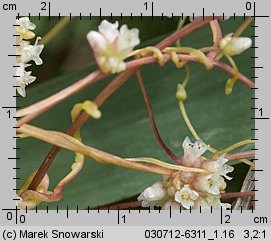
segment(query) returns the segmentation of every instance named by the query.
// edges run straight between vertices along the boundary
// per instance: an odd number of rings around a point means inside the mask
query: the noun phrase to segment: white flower
[[[167,195],[166,190],[162,182],[157,182],[152,185],[152,186],[147,188],[142,192],[138,198],[138,201],[141,202],[142,207],[147,207],[152,206],[150,207],[157,206],[163,206],[161,205],[165,202],[163,200],[165,199]]]
[[[39,45],[37,44],[40,38],[37,38],[35,43],[34,45],[30,45],[28,42],[24,41],[23,41],[24,43],[22,44],[24,44],[20,50],[21,50],[21,53],[19,53],[21,56],[21,60],[23,63],[27,63],[32,60],[34,61],[36,65],[40,65],[43,63],[42,60],[39,55],[40,55],[44,47],[44,45]]]
[[[191,167],[192,166],[196,164],[194,164],[197,159],[200,158],[203,153],[208,150],[209,146],[205,145],[201,140],[196,141],[193,145],[188,137],[186,137],[182,145],[184,151],[183,164],[183,165]]]
[[[220,176],[224,176],[226,179],[231,180],[232,178],[228,176],[227,177],[227,173],[231,172],[235,169],[233,167],[225,164],[228,160],[229,159],[225,159],[224,156],[221,156],[216,159],[218,160],[209,161],[211,160],[206,161],[202,164],[202,168],[215,173],[219,174]]]
[[[125,70],[125,64],[123,60],[129,56],[132,51],[134,47],[140,43],[139,36],[138,38],[139,33],[138,29],[133,29],[129,30],[126,25],[121,26],[120,30],[118,30],[118,22],[113,23],[115,24],[110,23],[106,20],[103,20],[98,28],[99,32],[95,31],[91,31],[87,34],[87,38],[94,52],[97,63],[101,70],[105,73],[117,73]]]
[[[26,70],[25,72],[25,66],[23,65],[19,65],[19,67],[16,67],[16,79],[17,91],[21,96],[25,97],[26,95],[25,91],[25,87],[29,84],[35,81],[36,77],[32,76],[31,75],[31,71],[27,72]]]
[[[36,27],[34,23],[33,25],[32,21],[31,23],[28,17],[23,17],[21,18],[16,20],[16,25],[20,25],[20,27],[30,30],[34,30]]]
[[[23,17],[21,18],[16,20],[16,25],[20,25],[18,26],[16,26],[16,33],[20,35],[22,39],[31,39],[35,37],[35,34],[31,31],[29,30],[33,30],[37,27],[31,22],[30,21],[28,17]]]
[[[231,33],[227,35],[220,41],[220,49],[226,54],[232,56],[240,54],[252,46],[252,41],[250,38],[246,37],[233,37],[233,33]]]
[[[197,192],[191,189],[190,189],[189,185],[184,185],[184,186],[181,190],[176,192],[175,195],[175,201],[181,204],[184,208],[189,209],[189,208],[194,206],[194,202],[198,199],[199,195]]]
[[[199,176],[194,180],[193,185],[194,186],[196,190],[209,193],[215,195],[219,195],[220,193],[220,189],[224,184],[225,183],[223,177],[215,173],[211,174],[210,174],[203,176]]]

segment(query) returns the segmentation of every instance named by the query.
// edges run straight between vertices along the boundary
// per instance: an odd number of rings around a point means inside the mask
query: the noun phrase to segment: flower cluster
[[[220,193],[225,191],[226,185],[225,179],[231,179],[226,173],[232,172],[234,168],[225,164],[228,160],[221,156],[216,159],[208,160],[201,156],[209,147],[200,141],[196,141],[193,145],[187,136],[183,143],[184,154],[181,160],[181,165],[188,167],[200,168],[208,171],[204,174],[192,172],[176,172],[169,176],[164,176],[163,180],[157,182],[143,191],[138,198],[139,201],[143,207],[162,207],[162,209],[180,209],[180,206],[185,209],[197,209],[200,207],[203,209],[211,209],[209,208],[217,209],[221,207],[228,208],[231,204],[225,204],[220,202]]]
[[[130,30],[127,27],[127,25],[122,25],[118,31],[118,22],[113,23],[115,24],[110,23],[106,20],[103,20],[98,28],[99,32],[95,31],[91,31],[87,34],[87,38],[94,52],[97,64],[104,73],[117,73],[125,70],[125,64],[123,60],[128,57],[136,45],[140,44],[139,35],[139,30],[135,28]]]
[[[24,97],[26,96],[25,87],[29,84],[35,81],[36,77],[31,76],[31,71],[24,70],[28,67],[31,66],[30,61],[34,61],[36,65],[41,65],[43,62],[39,56],[45,45],[38,45],[38,41],[41,39],[38,36],[33,46],[28,40],[34,38],[35,36],[34,32],[31,31],[36,27],[26,16],[17,20],[16,21],[16,34],[18,35],[16,38],[16,79],[17,91],[20,95]]]

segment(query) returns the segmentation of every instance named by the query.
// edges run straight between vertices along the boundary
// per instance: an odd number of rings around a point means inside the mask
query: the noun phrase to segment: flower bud
[[[177,87],[176,97],[179,102],[182,102],[186,100],[187,96],[186,90],[185,89],[182,84],[178,84]]]
[[[166,196],[167,195],[166,190],[162,182],[157,182],[152,185],[152,186],[147,188],[142,192],[138,198],[138,201],[141,202],[141,203],[143,207],[154,206],[158,206],[161,200],[163,200]]]
[[[226,54],[230,56],[238,55],[245,51],[246,50],[251,47],[252,43],[252,41],[250,38],[246,37],[233,37],[233,33],[231,33],[227,35],[221,40],[219,45],[221,50]]]

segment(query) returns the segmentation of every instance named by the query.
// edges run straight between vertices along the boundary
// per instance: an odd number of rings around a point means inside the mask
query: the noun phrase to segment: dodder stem
[[[158,141],[160,145],[169,156],[170,156],[177,164],[179,160],[173,153],[165,143],[162,139],[158,130],[154,117],[152,110],[152,109],[148,96],[147,92],[145,88],[142,76],[140,71],[137,71],[136,73],[141,91],[144,98],[145,103],[148,111],[149,116],[152,126],[153,130]]]

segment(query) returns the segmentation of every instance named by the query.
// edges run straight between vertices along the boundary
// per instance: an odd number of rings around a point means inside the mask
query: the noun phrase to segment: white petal
[[[196,191],[192,190],[191,189],[190,195],[191,199],[195,201],[199,196],[199,195]]]
[[[31,75],[31,71],[27,72],[27,70],[26,72],[23,65],[20,65],[20,66],[16,68],[16,76],[19,76],[17,77],[16,78],[16,82],[18,87],[16,88],[18,93],[22,96],[24,97],[26,96],[25,87],[29,84],[35,81],[36,77],[32,76]]]
[[[182,146],[184,150],[184,158],[183,156],[184,161],[184,165],[189,166],[193,166],[194,163],[196,159],[200,158],[203,153],[208,150],[209,146],[206,145],[200,140],[197,141],[193,144],[187,136],[184,141]]]
[[[126,58],[134,48],[134,47],[140,43],[139,36],[139,30],[134,28],[135,29],[128,30],[127,25],[123,25],[122,27],[121,25],[119,37],[117,41],[117,49],[120,54],[122,58]]]
[[[176,202],[180,203],[184,208],[189,209],[189,208],[194,206],[194,201],[198,199],[199,195],[197,192],[191,189],[190,189],[189,185],[185,185],[181,190],[176,192],[174,197]]]
[[[246,50],[246,49],[250,48],[252,44],[252,40],[250,38],[244,37],[233,37],[233,33],[231,33],[227,35],[221,40],[219,45],[220,47],[224,52],[225,53],[231,56],[240,54]]]
[[[233,38],[232,40],[231,47],[231,51],[232,51],[234,55],[240,54],[246,50],[251,47],[252,43],[252,40],[250,38],[244,37],[236,37],[238,38]]]
[[[147,188],[142,192],[138,198],[138,201],[142,203],[140,204],[144,207],[160,205],[160,204],[164,198],[165,200],[166,195],[166,191],[164,187],[162,182],[157,182],[152,185],[152,186]]]
[[[194,201],[192,200],[183,200],[182,203],[181,203],[184,208],[189,209],[190,209],[191,206],[191,209],[194,205]]]
[[[21,57],[21,61],[24,63],[26,63],[32,60],[34,60],[36,65],[41,65],[42,63],[42,61],[40,57],[39,56],[41,53],[44,47],[44,45],[37,45],[31,46],[33,45],[28,45],[22,49]]]
[[[108,44],[107,46],[107,41],[103,35],[95,31],[90,31],[87,35],[87,39],[92,48],[94,52],[106,51]]]
[[[25,87],[21,86],[17,87],[16,89],[18,93],[19,94],[23,97],[25,97],[26,96]],[[17,84],[18,86],[18,83]]]
[[[22,27],[26,29],[33,30],[36,28],[35,24],[34,24],[31,22],[30,21],[28,17],[23,17],[21,18],[16,20],[16,25],[20,25]]]
[[[225,159],[224,156],[221,156],[216,159],[218,160],[209,160],[205,161],[202,165],[202,169],[203,168],[207,170],[218,174],[225,177],[225,178],[229,180],[232,178],[228,176],[227,177],[227,173],[231,172],[235,169],[233,167],[225,164],[228,160],[229,159]]]
[[[113,24],[107,21],[108,20],[103,20],[99,26],[98,28],[100,33],[107,39],[107,41],[111,42],[111,43],[115,41],[119,34],[118,27],[118,23],[117,21]]]
[[[198,176],[195,180],[193,184],[196,189],[200,191],[207,192],[214,195],[219,195],[220,193],[220,188],[224,183],[224,179],[220,176],[218,174],[212,173],[214,174],[211,174],[203,176]]]
[[[32,73],[30,72],[26,72],[25,77],[25,81],[26,85],[28,85],[35,81],[36,79],[36,77],[29,75]]]

